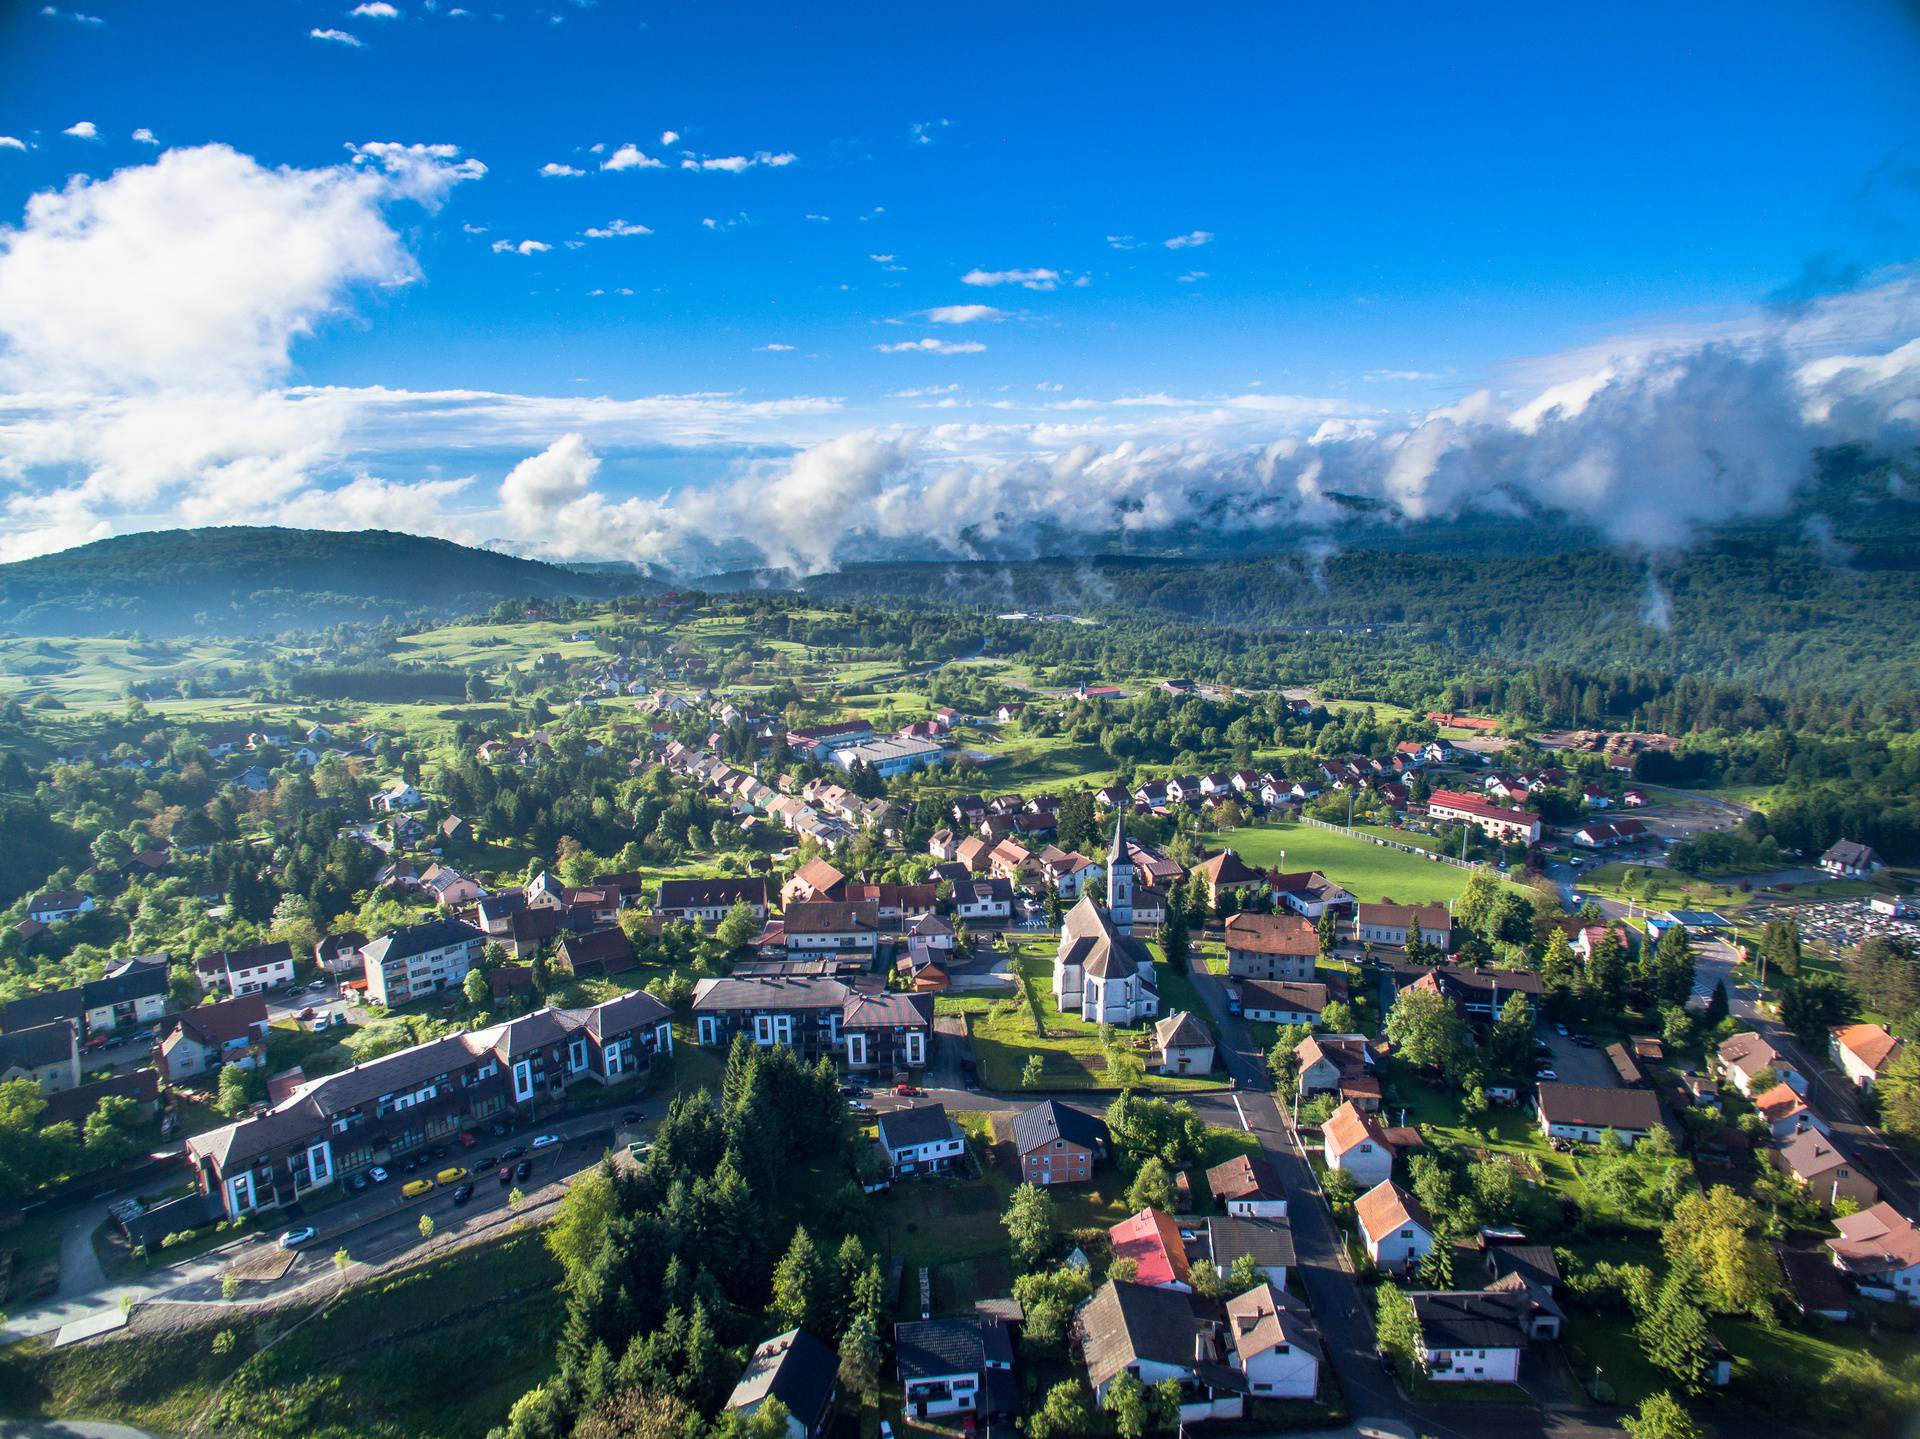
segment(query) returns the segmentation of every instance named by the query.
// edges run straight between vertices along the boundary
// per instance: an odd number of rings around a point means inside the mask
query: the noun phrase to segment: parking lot
[[[1578,1044],[1573,1036],[1561,1036],[1552,1026],[1541,1025],[1540,1036],[1551,1049],[1550,1063],[1559,1082],[1604,1087],[1618,1087],[1619,1079],[1611,1063],[1597,1044],[1588,1047]]]

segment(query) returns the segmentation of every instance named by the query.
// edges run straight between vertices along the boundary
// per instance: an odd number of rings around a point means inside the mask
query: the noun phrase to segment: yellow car
[[[450,1167],[439,1172],[436,1177],[437,1183],[444,1186],[457,1184],[467,1180],[470,1171],[463,1167]]]
[[[410,1181],[404,1184],[401,1191],[404,1198],[411,1199],[423,1197],[435,1188],[435,1181],[423,1178]]]

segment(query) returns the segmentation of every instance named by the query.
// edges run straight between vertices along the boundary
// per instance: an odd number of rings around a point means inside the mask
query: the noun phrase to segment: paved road
[[[316,1211],[311,1219],[320,1235],[299,1253],[286,1276],[272,1285],[249,1287],[250,1298],[273,1297],[332,1272],[332,1254],[343,1246],[360,1263],[384,1264],[420,1246],[419,1215],[431,1214],[440,1236],[492,1220],[503,1209],[511,1186],[500,1186],[490,1165],[482,1171],[476,1160],[496,1157],[508,1145],[526,1146],[534,1134],[554,1132],[567,1142],[534,1156],[531,1176],[517,1185],[529,1197],[545,1186],[564,1182],[596,1163],[605,1150],[624,1140],[618,1116],[624,1109],[578,1115],[528,1128],[464,1152],[457,1149],[438,1165],[473,1168],[474,1196],[468,1206],[454,1207],[451,1187],[436,1189],[425,1201],[406,1201],[398,1194],[401,1177]],[[176,1265],[169,1265],[120,1282],[109,1280],[94,1267],[94,1282],[68,1285],[67,1249],[71,1243],[92,1252],[91,1235],[105,1215],[107,1200],[76,1216],[74,1227],[63,1237],[62,1291],[55,1299],[9,1314],[0,1333],[0,1345],[54,1331],[68,1323],[117,1307],[125,1295],[139,1302],[220,1302],[222,1278],[229,1264],[254,1248],[273,1243],[271,1236],[251,1236]],[[666,1099],[656,1098],[634,1107],[648,1125],[664,1114]],[[303,1221],[289,1216],[268,1222],[272,1235]]]

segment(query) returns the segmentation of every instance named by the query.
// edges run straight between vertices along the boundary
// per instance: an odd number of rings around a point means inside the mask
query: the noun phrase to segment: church
[[[1145,944],[1131,935],[1134,919],[1134,869],[1125,838],[1124,815],[1118,818],[1107,864],[1108,903],[1103,905],[1084,895],[1065,917],[1053,969],[1052,991],[1060,1012],[1077,1014],[1091,1022],[1127,1025],[1156,1018],[1160,1011],[1153,960]]]

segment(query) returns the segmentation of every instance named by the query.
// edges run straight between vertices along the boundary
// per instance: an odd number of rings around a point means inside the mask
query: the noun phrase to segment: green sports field
[[[1318,869],[1349,890],[1362,902],[1377,902],[1389,898],[1398,903],[1447,902],[1459,896],[1472,871],[1378,846],[1348,835],[1295,823],[1263,823],[1240,827],[1215,841],[1234,847],[1248,864],[1292,871]]]

